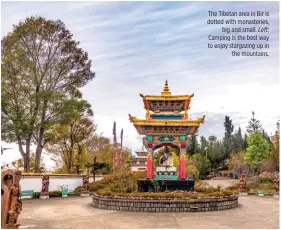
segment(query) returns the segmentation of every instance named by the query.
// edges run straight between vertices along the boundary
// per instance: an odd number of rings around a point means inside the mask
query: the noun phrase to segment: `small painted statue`
[[[88,192],[89,192],[89,176],[88,175],[84,175],[83,178],[83,185],[82,192],[85,192],[83,193]]]
[[[163,166],[171,166],[169,167],[173,166],[173,159],[169,152],[169,149],[166,145],[164,149],[164,154],[160,159],[160,165]]]
[[[49,176],[43,176],[42,181],[42,188],[41,193],[44,194],[48,193],[49,191],[49,182],[50,184],[49,180]]]
[[[246,192],[246,175],[244,174],[243,173],[240,177],[240,184],[239,182],[240,193],[242,193]]]

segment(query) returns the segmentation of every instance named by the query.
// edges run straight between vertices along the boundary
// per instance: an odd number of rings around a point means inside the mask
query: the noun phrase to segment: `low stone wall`
[[[92,205],[97,208],[103,209],[123,211],[146,212],[193,212],[216,211],[234,208],[238,206],[238,197],[234,195],[232,196],[220,198],[203,198],[191,200],[181,199],[174,199],[170,200],[162,199],[143,199],[139,198],[135,199],[123,198],[117,198],[101,196],[94,194],[93,197],[93,201]]]

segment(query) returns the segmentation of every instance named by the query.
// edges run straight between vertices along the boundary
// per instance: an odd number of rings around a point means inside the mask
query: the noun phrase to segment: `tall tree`
[[[190,139],[190,142],[188,146],[187,153],[192,156],[194,154],[198,153],[199,147],[199,145],[197,139],[197,135],[193,135]]]
[[[247,130],[248,133],[250,134],[254,132],[261,131],[261,127],[262,128],[260,124],[260,121],[255,118],[255,113],[253,110],[252,115],[252,117],[248,123]]]
[[[244,147],[244,141],[242,135],[241,129],[240,126],[237,132],[236,131],[233,138],[234,150],[236,153],[241,151]]]
[[[271,139],[267,133],[264,129],[261,129],[261,133],[262,133],[264,138],[266,139],[269,144],[271,144]]]
[[[279,171],[280,157],[280,138],[279,140],[280,132],[280,124],[279,119],[276,124],[275,136],[271,137],[273,138],[271,144],[271,150],[269,154],[269,157],[275,165],[275,170]]]
[[[276,123],[276,128],[275,135],[279,136],[280,134],[280,121],[279,119]]]
[[[247,150],[245,149],[248,147],[247,140],[248,137],[246,133],[245,133],[243,141],[243,149]]]
[[[208,149],[208,142],[204,136],[201,136],[200,139],[200,152],[203,156],[205,153],[207,147]]]
[[[225,130],[225,133],[223,141],[225,150],[225,155],[228,157],[231,153],[233,150],[233,137],[232,132],[233,134],[234,127],[230,118],[231,117],[225,116],[224,126]]]
[[[1,100],[2,104],[1,112],[2,118],[2,139],[8,142],[17,142],[20,152],[24,159],[24,166],[25,170],[29,171],[30,147],[33,141],[36,145],[36,157],[35,170],[39,170],[41,155],[43,147],[44,133],[50,126],[62,120],[72,112],[66,108],[72,103],[67,103],[71,98],[75,97],[82,98],[78,89],[94,78],[94,74],[91,70],[91,62],[88,58],[88,54],[78,47],[79,43],[72,39],[72,34],[66,28],[63,22],[59,20],[55,21],[47,20],[41,17],[29,17],[14,27],[12,32],[3,38],[1,44],[1,48],[2,61],[1,65],[2,73],[2,96]]]

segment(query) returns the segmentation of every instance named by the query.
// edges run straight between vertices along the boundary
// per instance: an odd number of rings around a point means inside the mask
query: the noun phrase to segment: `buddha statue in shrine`
[[[164,149],[164,154],[160,159],[160,165],[163,167],[172,167],[173,165],[173,158],[170,152],[169,153],[169,149],[166,145]]]

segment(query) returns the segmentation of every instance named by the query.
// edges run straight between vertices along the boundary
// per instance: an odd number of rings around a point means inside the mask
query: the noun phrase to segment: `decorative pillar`
[[[147,166],[147,179],[152,179],[153,175],[153,164],[152,151],[150,150],[147,155],[147,162],[146,160],[147,164],[146,164]]]
[[[147,149],[148,151],[146,164],[147,166],[147,179],[152,179],[153,177],[153,136],[148,136],[146,137],[147,143]]]
[[[40,199],[48,199],[49,197],[49,176],[44,175],[42,178],[42,187],[40,195]]]
[[[274,198],[280,199],[279,198],[279,182],[280,182],[279,178],[279,174],[277,172],[274,179],[274,184],[275,184],[274,188],[275,186],[275,191]]]
[[[89,196],[89,176],[87,175],[83,175],[83,183],[82,187],[81,196]]]
[[[186,150],[185,147],[186,146],[182,147],[184,145],[181,145],[180,152],[180,167],[179,178],[182,179],[186,179],[186,167],[185,158],[185,154]]]
[[[4,229],[18,229],[20,224],[17,224],[17,220],[21,211],[22,211],[22,203],[19,198],[20,198],[20,196],[21,188],[19,183],[21,176],[21,171],[18,171],[9,169],[3,172],[2,171],[1,180],[1,228]]]
[[[243,173],[240,177],[239,188],[240,195],[248,195],[246,192],[246,183],[247,183],[246,179],[246,175],[244,174]]]

